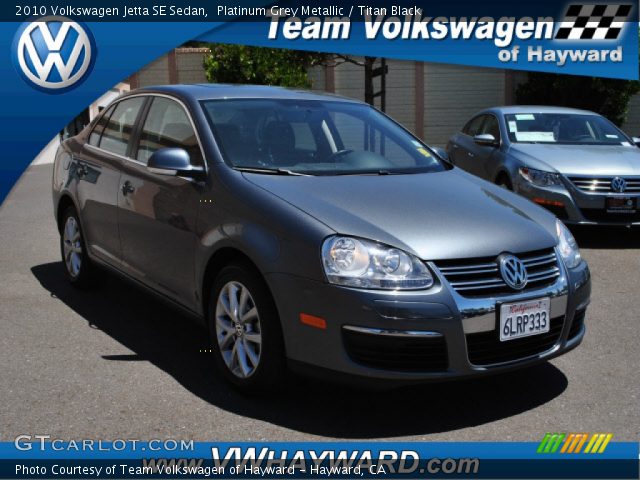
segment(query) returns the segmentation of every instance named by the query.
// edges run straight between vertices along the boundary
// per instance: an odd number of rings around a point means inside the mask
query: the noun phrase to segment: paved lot
[[[380,393],[351,391],[326,384],[297,381],[277,395],[266,399],[246,398],[233,391],[210,368],[210,356],[197,352],[203,345],[204,331],[143,292],[113,277],[101,290],[89,293],[75,292],[63,280],[49,191],[51,165],[32,166],[0,210],[0,324],[2,328],[0,338],[0,438],[6,441],[21,433],[48,434],[61,437],[136,438],[178,437],[205,440],[425,439],[430,440],[539,440],[545,431],[612,431],[617,439],[636,440],[640,437],[639,382],[640,233],[625,231],[582,231],[577,235],[593,271],[593,301],[587,317],[588,335],[580,349],[547,364],[517,374]]]

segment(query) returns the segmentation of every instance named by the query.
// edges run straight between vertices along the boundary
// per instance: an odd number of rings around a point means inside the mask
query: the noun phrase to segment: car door
[[[496,169],[495,163],[499,161],[500,155],[501,133],[498,119],[493,113],[485,114],[485,118],[480,129],[477,134],[492,135],[496,142],[496,145],[481,145],[474,142],[471,151],[468,171],[482,178],[493,181],[493,173]]]
[[[475,144],[473,137],[480,132],[487,115],[481,114],[471,119],[463,128],[461,132],[452,138],[449,147],[449,155],[451,162],[463,169],[471,172],[475,165]]]
[[[145,117],[138,130],[137,140],[132,147],[129,159],[124,162],[118,199],[119,212],[118,219],[124,269],[131,275],[171,298],[188,306],[193,304],[195,297],[194,255],[196,242],[196,221],[204,183],[181,177],[156,174],[147,170],[147,163],[153,152],[161,148],[183,148],[189,153],[192,164],[196,166],[204,166],[204,160],[196,132],[184,105],[176,100],[165,96],[150,95]]]
[[[89,135],[88,141],[83,146],[76,159],[77,196],[87,246],[93,255],[115,266],[119,266],[121,261],[121,252],[117,216],[117,195],[120,179],[122,162],[125,157],[133,128],[143,106],[144,99],[140,98],[123,99],[109,107],[95,124]]]

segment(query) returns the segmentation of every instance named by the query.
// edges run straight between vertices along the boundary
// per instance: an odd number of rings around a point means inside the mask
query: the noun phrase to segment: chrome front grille
[[[524,263],[527,271],[528,281],[524,289],[520,290],[515,290],[509,287],[501,277],[498,264],[498,257],[489,257],[472,259],[440,261],[434,262],[437,268],[455,290],[461,295],[468,297],[489,297],[504,294],[510,294],[538,289],[553,284],[561,274],[554,248],[515,255]]]
[[[603,177],[568,177],[575,187],[582,191],[593,193],[619,193],[611,189],[611,183],[615,176],[607,176]],[[624,179],[626,183],[626,190],[622,193],[640,193],[640,177],[619,177]]]

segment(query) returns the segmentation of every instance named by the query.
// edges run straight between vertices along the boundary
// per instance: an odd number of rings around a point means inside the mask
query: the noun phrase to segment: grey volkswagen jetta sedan
[[[604,117],[588,111],[556,107],[524,106],[490,108],[477,114],[448,142],[447,151],[451,162],[473,174],[512,190],[547,208],[567,224],[596,225],[640,225],[640,149],[636,147],[634,141]]]
[[[57,152],[53,177],[53,198],[67,280],[81,288],[92,284],[106,266],[193,314],[208,326],[215,360],[227,379],[243,389],[262,389],[277,384],[288,368],[340,377],[339,373],[391,385],[502,372],[549,359],[575,348],[585,335],[584,318],[590,295],[590,273],[571,234],[554,216],[525,199],[451,166],[420,140],[376,109],[357,101],[334,96],[269,87],[202,85],[145,88],[119,98],[77,136],[66,141]]]

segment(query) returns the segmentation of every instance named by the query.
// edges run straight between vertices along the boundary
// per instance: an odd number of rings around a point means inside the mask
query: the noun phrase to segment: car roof
[[[595,113],[590,111],[572,108],[552,106],[528,105],[515,105],[513,106],[508,106],[494,107],[486,110],[485,112],[489,112],[491,111],[504,114],[531,113],[560,113],[582,115],[594,115]]]
[[[253,98],[254,99],[280,99],[301,100],[334,101],[357,103],[364,103],[357,100],[332,94],[301,89],[256,85],[210,84],[178,84],[174,85],[151,86],[141,88],[131,93],[165,93],[196,100]]]

